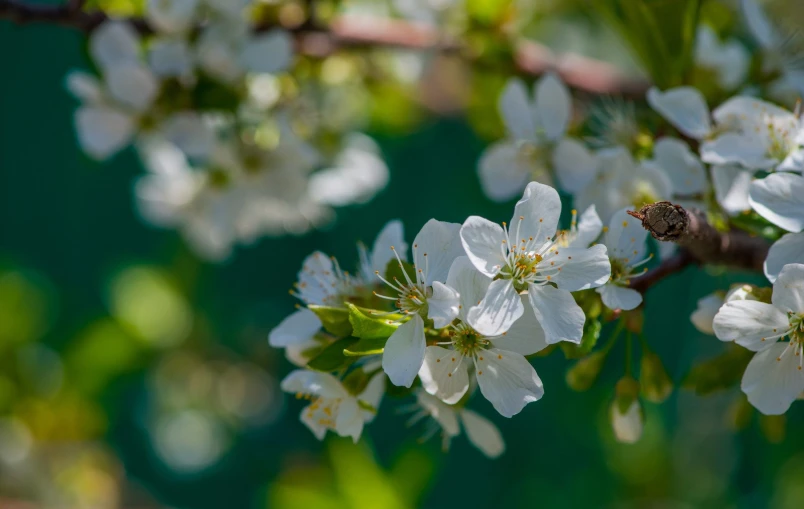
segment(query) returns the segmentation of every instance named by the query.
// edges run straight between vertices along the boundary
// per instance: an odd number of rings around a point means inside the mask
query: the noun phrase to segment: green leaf
[[[343,351],[344,355],[350,357],[352,357],[381,354],[383,352],[385,344],[389,338],[368,338],[366,339],[361,339]]]
[[[332,334],[340,337],[352,335],[352,326],[349,319],[349,310],[346,308],[341,308],[313,305],[307,307],[319,317],[325,330]]]
[[[704,361],[692,367],[683,382],[683,388],[692,389],[699,395],[704,395],[736,386],[740,383],[744,372],[754,353],[742,347],[735,345],[730,345],[727,351],[713,358]]]
[[[234,112],[239,106],[241,102],[240,94],[230,86],[222,83],[202,73],[198,77],[197,83],[193,91],[193,101],[197,109]]]
[[[357,339],[352,337],[346,337],[338,340],[329,345],[316,356],[308,362],[307,367],[318,371],[331,372],[345,368],[352,364],[357,358],[344,355],[344,350],[357,341]]]
[[[387,319],[368,316],[353,304],[347,303],[347,307],[349,310],[349,321],[353,330],[352,335],[362,339],[386,339],[392,335],[397,329],[396,325],[389,324]]]

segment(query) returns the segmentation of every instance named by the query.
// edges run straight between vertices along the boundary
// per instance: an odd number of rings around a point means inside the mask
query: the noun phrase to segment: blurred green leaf
[[[739,384],[744,372],[754,353],[738,345],[730,344],[724,353],[695,365],[684,378],[682,387],[693,390],[700,395],[706,395],[721,390],[730,388]]]
[[[315,370],[329,372],[336,371],[346,367],[353,363],[357,358],[345,355],[344,350],[348,348],[358,340],[353,337],[348,337],[337,340],[328,346],[315,357],[308,362],[307,367]]]
[[[14,271],[0,274],[0,352],[10,345],[25,343],[39,339],[49,329],[52,319],[52,311],[46,283],[33,275],[27,273]]]
[[[346,303],[349,310],[349,320],[353,330],[352,335],[365,340],[371,340],[386,339],[392,335],[397,329],[396,325],[389,324],[387,318],[378,318],[367,316],[351,303]]]
[[[321,321],[325,330],[336,336],[342,337],[351,335],[352,331],[352,327],[349,316],[350,314],[349,309],[314,305],[309,305],[308,309],[315,313]]]
[[[375,461],[367,447],[363,444],[354,445],[351,440],[335,439],[329,441],[329,455],[338,488],[351,509],[402,509],[409,507],[396,490],[388,475],[383,471]]]

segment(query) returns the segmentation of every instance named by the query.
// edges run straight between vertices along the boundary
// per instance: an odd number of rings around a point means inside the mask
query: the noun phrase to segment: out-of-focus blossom
[[[733,90],[743,84],[749,70],[750,56],[746,48],[737,40],[732,38],[722,42],[715,31],[707,25],[699,25],[696,39],[695,56],[696,64],[701,67],[710,69],[714,72],[720,86],[726,90]]]

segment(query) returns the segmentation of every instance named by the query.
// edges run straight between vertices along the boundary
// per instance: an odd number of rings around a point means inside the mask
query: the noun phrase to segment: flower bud
[[[588,356],[581,359],[572,366],[567,372],[566,377],[566,381],[569,387],[576,391],[585,391],[591,388],[598,376],[605,362],[607,352],[597,351]]]
[[[641,438],[644,425],[644,415],[638,399],[639,386],[636,380],[627,376],[621,379],[617,384],[616,389],[616,396],[610,407],[610,416],[612,427],[616,440],[623,443],[635,443]]]
[[[642,356],[641,362],[640,381],[641,391],[642,395],[645,399],[654,403],[661,403],[669,396],[673,389],[673,383],[666,371],[660,358],[656,353],[649,351],[645,351]]]
[[[639,335],[642,332],[644,324],[644,314],[641,308],[639,308],[629,311],[624,311],[622,314],[626,330]]]

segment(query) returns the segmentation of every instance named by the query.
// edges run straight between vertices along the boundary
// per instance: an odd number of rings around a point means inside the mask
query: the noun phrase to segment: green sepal
[[[350,336],[352,333],[352,326],[350,322],[349,309],[345,308],[313,305],[309,305],[308,308],[317,315],[326,331],[338,337]]]
[[[356,357],[370,355],[375,355],[383,353],[385,344],[389,338],[369,338],[367,339],[361,339],[343,351],[343,355],[350,357]]]
[[[357,396],[364,392],[371,379],[376,373],[376,370],[371,373],[367,373],[361,368],[354,370],[345,377],[342,382],[344,386],[350,394]]]
[[[398,326],[389,324],[387,319],[368,316],[353,304],[347,303],[346,305],[349,311],[349,321],[352,327],[352,335],[362,339],[388,339],[396,330]]]
[[[338,371],[351,365],[357,358],[344,355],[344,350],[357,342],[357,338],[351,337],[347,337],[338,340],[332,343],[321,351],[321,352],[308,362],[307,367],[314,370],[328,372]]]
[[[737,345],[730,345],[727,351],[713,358],[704,361],[694,366],[685,377],[682,384],[684,388],[691,389],[701,396],[736,386],[741,382],[744,371],[755,353]]]
[[[597,319],[587,320],[585,323],[581,343],[577,345],[567,342],[560,342],[559,345],[567,359],[577,359],[585,356],[593,350],[597,343],[602,330],[602,322]]]

